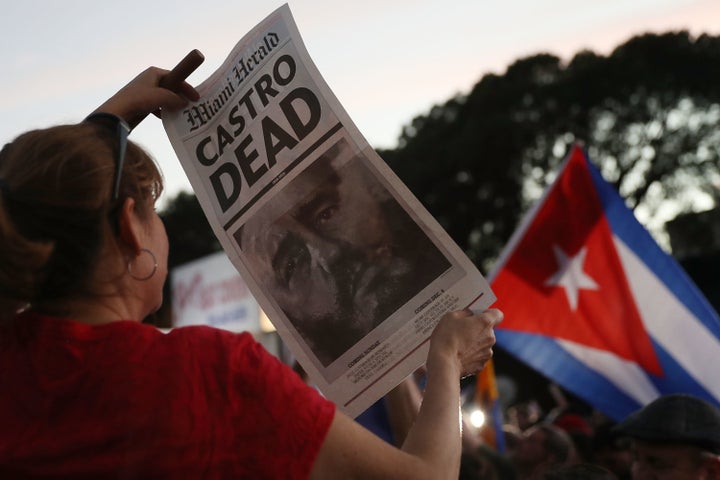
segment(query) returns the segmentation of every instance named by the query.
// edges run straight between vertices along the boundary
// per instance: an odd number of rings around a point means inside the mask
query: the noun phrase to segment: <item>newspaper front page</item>
[[[496,300],[484,277],[368,144],[322,78],[306,50],[287,4],[276,10],[239,41],[223,64],[197,88],[202,98],[185,109],[163,117],[165,129],[207,217],[222,246],[287,345],[322,393],[348,415],[357,416],[425,362],[430,335],[439,318],[448,311],[469,307],[481,311]]]

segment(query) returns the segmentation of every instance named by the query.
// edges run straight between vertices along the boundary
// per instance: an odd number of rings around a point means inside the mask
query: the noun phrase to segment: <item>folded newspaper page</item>
[[[197,88],[202,98],[181,111],[163,115],[165,129],[203,209],[222,246],[287,345],[322,393],[348,415],[357,416],[426,361],[430,333],[444,312],[468,307],[482,311],[496,299],[480,272],[364,139],[319,73],[306,50],[287,4],[276,10],[239,41],[221,67]]]

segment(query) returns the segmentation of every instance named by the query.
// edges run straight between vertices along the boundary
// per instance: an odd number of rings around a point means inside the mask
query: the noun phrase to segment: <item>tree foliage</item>
[[[489,74],[480,79],[469,94],[451,99],[412,120],[404,129],[397,148],[379,153],[472,259],[487,268],[516,228],[520,215],[552,179],[572,143],[581,142],[606,179],[616,186],[631,208],[643,209],[651,215],[672,202],[680,213],[698,209],[697,198],[704,198],[707,204],[716,201],[720,172],[720,38],[705,35],[694,38],[684,31],[659,35],[651,34],[634,37],[605,57],[585,50],[565,64],[556,55],[540,54],[515,61],[503,75]]]
[[[195,195],[188,192],[181,192],[169,201],[160,213],[166,230],[169,242],[168,273],[176,267],[218,251],[221,247],[210,226]],[[165,300],[159,311],[144,321],[160,327],[167,328],[172,326],[170,297],[171,293],[171,284],[168,280],[164,286],[164,293]]]
[[[175,267],[221,250],[221,247],[211,228],[197,199],[193,193],[185,192],[180,192],[177,196],[167,202],[166,206],[160,213],[166,229],[170,244],[168,263],[168,269],[171,270]]]

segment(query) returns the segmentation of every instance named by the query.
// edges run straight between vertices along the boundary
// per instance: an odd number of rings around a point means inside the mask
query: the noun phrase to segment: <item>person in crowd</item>
[[[499,479],[497,470],[490,460],[474,452],[464,451],[461,457],[460,471],[459,473],[458,480],[497,480]]]
[[[603,467],[612,472],[617,476],[619,480],[631,480],[631,468],[633,456],[628,439],[620,437],[613,429],[614,423],[610,422],[605,422],[595,427],[591,449],[590,462]]]
[[[603,467],[588,463],[579,463],[577,464],[565,466],[550,470],[542,476],[542,480],[618,480],[617,476]]]
[[[523,433],[516,425],[505,423],[502,427],[502,432],[504,439],[505,446],[505,450],[508,456],[512,456],[519,446],[522,441],[523,437]]]
[[[159,85],[167,70],[151,67],[133,79],[81,123],[25,132],[0,150],[0,426],[0,478],[142,478],[163,479],[192,478],[433,479],[458,477],[461,452],[459,409],[461,376],[480,371],[492,354],[494,325],[502,319],[502,312],[493,309],[476,313],[466,310],[445,313],[432,333],[426,365],[427,377],[422,404],[400,450],[383,441],[354,422],[246,334],[236,334],[204,326],[184,327],[165,333],[141,321],[160,306],[167,267],[168,238],[154,207],[163,187],[159,170],[146,152],[127,138],[129,131],[149,113],[179,108],[199,96],[187,82],[170,90]]]
[[[510,406],[507,411],[508,423],[517,427],[521,432],[525,431],[539,422],[543,416],[543,412],[538,402],[532,400],[529,401]]]
[[[588,462],[592,454],[592,441],[594,433],[588,421],[579,414],[568,411],[559,414],[552,420],[552,424],[566,432],[570,437],[575,448],[576,458],[577,462]]]
[[[688,394],[670,394],[659,397],[642,408],[631,414],[615,427],[616,432],[631,439],[631,447],[633,451],[632,480],[720,480],[720,408],[709,402]]]
[[[574,457],[574,448],[571,438],[561,429],[551,424],[545,423],[538,423],[524,432],[521,440],[510,458],[517,471],[519,480],[530,480],[541,479],[544,474],[552,469],[567,465]]]
[[[486,445],[481,445],[473,450],[467,450],[463,452],[459,480],[516,480],[517,476],[514,468],[506,455],[500,453]]]
[[[591,441],[593,436],[593,430],[587,415],[579,404],[571,401],[564,390],[557,383],[549,383],[548,390],[556,405],[545,415],[544,420],[546,423],[550,423],[558,427],[567,433],[573,442],[575,456],[570,463],[577,463],[586,462],[590,456]]]

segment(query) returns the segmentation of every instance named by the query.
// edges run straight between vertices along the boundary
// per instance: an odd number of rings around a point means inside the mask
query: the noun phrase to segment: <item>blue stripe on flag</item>
[[[614,420],[618,421],[642,406],[603,376],[577,360],[552,339],[544,336],[497,329],[496,332],[497,344],[517,357],[544,375],[552,379]]]
[[[660,346],[657,342],[653,341],[653,346],[660,361],[664,374],[661,378],[654,375],[648,374],[650,380],[662,394],[677,393],[688,393],[706,400],[717,405],[717,400],[702,386],[691,376],[685,370],[674,358]]]

